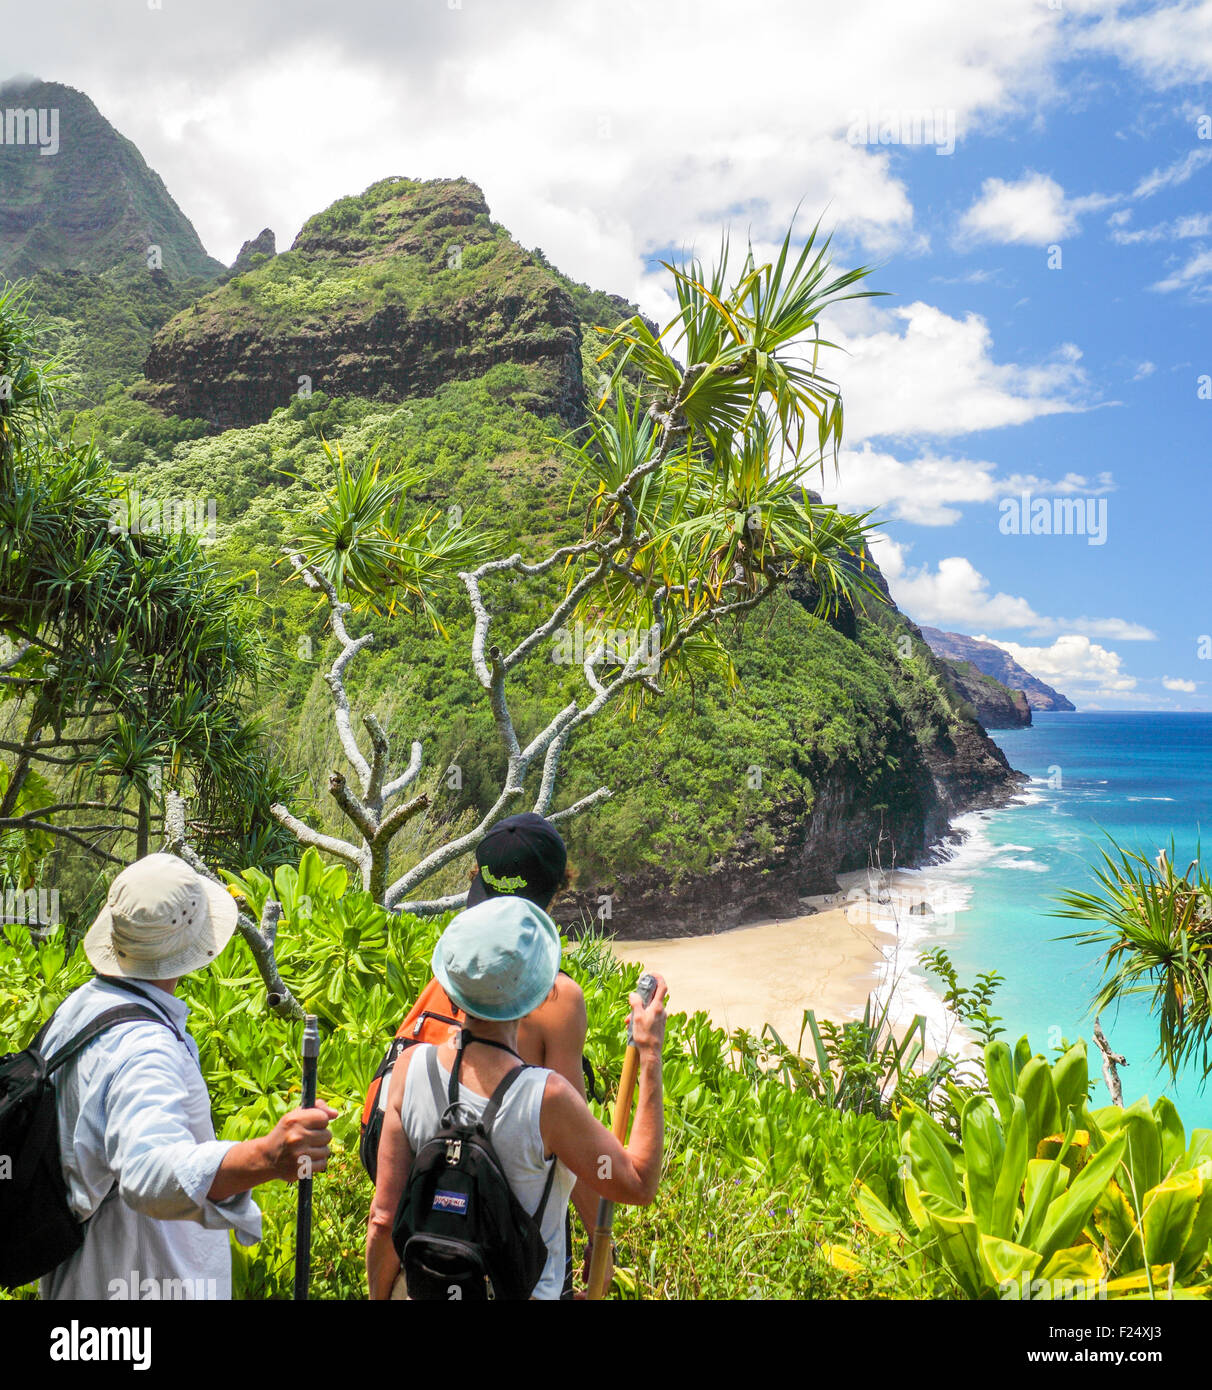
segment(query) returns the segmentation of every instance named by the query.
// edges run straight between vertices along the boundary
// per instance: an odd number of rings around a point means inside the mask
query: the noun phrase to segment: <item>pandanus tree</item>
[[[1101,851],[1092,889],[1063,893],[1056,915],[1098,924],[1068,937],[1101,951],[1103,972],[1094,1007],[1103,1009],[1122,999],[1145,998],[1158,1025],[1158,1053],[1173,1076],[1193,1062],[1206,1077],[1212,1070],[1212,883],[1198,853],[1181,873],[1176,866],[1174,845],[1152,857],[1112,842]]]
[[[203,850],[219,843],[266,846],[254,828],[259,812],[285,789],[248,707],[265,657],[255,615],[237,580],[222,577],[187,531],[153,532],[128,524],[130,493],[95,447],[59,437],[53,409],[54,371],[38,355],[36,330],[22,294],[11,287],[0,296],[0,823],[9,862],[30,877],[36,870],[27,849],[68,846],[96,866],[122,865],[151,849],[160,796],[168,788],[186,792],[194,812],[193,836]]]
[[[386,907],[425,915],[461,905],[466,892],[425,897],[426,882],[469,851],[502,816],[527,808],[559,821],[587,811],[611,794],[606,786],[559,807],[561,764],[578,731],[621,701],[667,697],[696,666],[710,663],[731,673],[725,625],[752,612],[794,578],[809,578],[822,616],[874,589],[866,573],[865,520],[821,503],[806,487],[810,471],[835,461],[844,423],[839,388],[821,370],[820,316],[835,302],[874,293],[858,287],[868,268],[832,273],[828,243],[814,230],[797,254],[790,230],[772,261],[759,263],[751,247],[737,269],[725,241],[710,273],[697,262],[669,266],[678,309],[657,334],[638,315],[606,331],[602,359],[613,369],[582,433],[560,442],[574,478],[571,511],[584,519],[578,536],[530,559],[519,551],[494,555],[495,537],[464,522],[452,527],[436,509],[410,515],[403,501],[417,477],[335,457],[336,483],[297,524],[288,562],[327,608],[338,652],[326,676],[341,747],[356,780],[334,769],[328,789],[353,833],[329,835],[278,803],[272,812],[303,844],[332,855],[359,871],[364,886]],[[393,758],[391,739],[373,713],[355,724],[346,683],[350,664],[373,639],[373,631],[351,632],[351,623],[368,610],[381,617],[400,605],[430,612],[436,586],[456,573],[470,610],[470,665],[492,715],[500,760],[495,794],[469,827],[392,876],[391,841],[428,803],[416,790],[425,752],[414,739],[403,767]],[[583,692],[547,712],[537,732],[523,740],[514,716],[514,695],[531,696],[525,668],[576,622],[598,635],[582,651]],[[499,635],[519,609],[519,585],[543,597],[539,616],[519,638]]]

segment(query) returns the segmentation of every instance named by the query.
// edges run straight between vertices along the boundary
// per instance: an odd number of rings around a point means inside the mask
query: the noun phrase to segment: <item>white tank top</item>
[[[523,1209],[533,1215],[541,1200],[551,1162],[545,1152],[540,1130],[541,1104],[549,1070],[530,1066],[514,1081],[506,1095],[491,1129],[491,1140],[512,1189]],[[430,1080],[428,1055],[438,1050],[431,1044],[420,1044],[410,1062],[400,1114],[402,1125],[414,1155],[441,1129],[451,1075],[434,1057],[444,1099],[439,1113]],[[565,1216],[576,1177],[561,1161],[555,1158],[556,1171],[540,1227],[548,1253],[546,1265],[532,1297],[539,1300],[558,1300],[565,1280]],[[459,1101],[481,1116],[489,1100],[460,1081]]]

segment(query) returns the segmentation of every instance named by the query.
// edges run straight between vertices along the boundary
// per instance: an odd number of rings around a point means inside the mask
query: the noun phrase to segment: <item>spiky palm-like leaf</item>
[[[1094,1007],[1102,1009],[1122,998],[1146,996],[1159,1025],[1158,1053],[1175,1077],[1186,1063],[1195,1060],[1206,1076],[1212,1068],[1212,882],[1200,866],[1199,850],[1183,875],[1174,869],[1174,844],[1152,861],[1141,852],[1125,849],[1114,841],[1100,851],[1102,864],[1094,869],[1095,891],[1069,891],[1060,896],[1055,916],[1097,922],[1099,926],[1064,937],[1101,949],[1103,972]]]

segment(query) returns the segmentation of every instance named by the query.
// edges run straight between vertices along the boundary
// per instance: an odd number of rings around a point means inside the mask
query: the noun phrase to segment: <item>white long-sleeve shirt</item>
[[[55,1073],[61,1157],[71,1208],[88,1223],[83,1247],[39,1282],[42,1299],[231,1298],[230,1229],[245,1246],[261,1239],[261,1212],[247,1192],[217,1203],[206,1196],[231,1142],[217,1141],[195,1043],[186,1032],[187,1004],[146,981],[133,982],[146,999],[95,978],[73,993],[60,1008],[40,1049],[48,1057],[93,1019],[115,1006],[145,1003],[167,1015],[185,1040],[181,1043],[165,1025],[142,1021],[120,1023],[97,1038]]]

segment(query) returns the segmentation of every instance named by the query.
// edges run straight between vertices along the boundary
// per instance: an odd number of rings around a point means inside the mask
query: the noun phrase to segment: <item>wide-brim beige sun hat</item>
[[[83,940],[85,954],[98,974],[148,980],[177,978],[212,963],[229,941],[237,925],[238,905],[224,887],[199,875],[176,855],[157,853],[146,856],[120,872],[110,887],[106,903]]]

